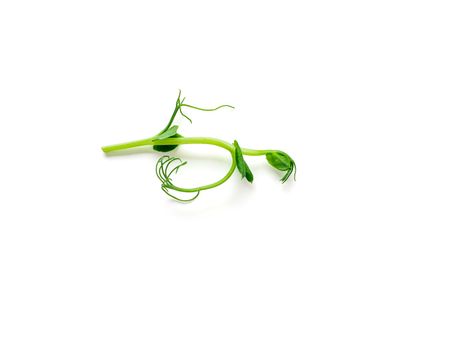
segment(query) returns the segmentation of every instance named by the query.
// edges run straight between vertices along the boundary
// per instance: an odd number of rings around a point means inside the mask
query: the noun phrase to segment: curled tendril
[[[179,93],[177,98],[175,107],[172,115],[167,126],[159,133],[162,133],[169,129],[172,125],[175,118],[178,112],[191,123],[192,123],[192,121],[190,117],[189,117],[183,112],[182,107],[184,107],[198,110],[203,111],[215,111],[221,108],[227,107],[232,109],[236,108],[230,105],[221,105],[217,107],[213,108],[205,108],[197,107],[192,105],[186,104],[184,102],[186,98],[185,97],[181,98],[181,90],[179,90]]]
[[[236,169],[251,183],[253,180],[253,174],[244,160],[243,156],[265,156],[270,165],[277,170],[285,172],[281,180],[283,183],[287,181],[293,173],[295,180],[296,172],[296,165],[292,158],[284,152],[277,150],[262,150],[242,149],[236,141],[232,144],[225,141],[208,137],[194,137],[190,138],[184,137],[178,133],[179,126],[173,124],[178,112],[191,123],[192,121],[184,112],[182,109],[187,108],[203,111],[214,111],[226,107],[234,109],[232,105],[223,105],[213,108],[203,108],[184,103],[185,97],[181,98],[181,89],[179,91],[174,110],[165,128],[153,137],[135,141],[102,147],[102,150],[106,153],[136,147],[150,145],[158,152],[169,152],[184,144],[200,144],[213,145],[228,151],[232,158],[231,166],[228,171],[222,178],[215,182],[205,185],[193,188],[184,188],[174,185],[172,181],[172,176],[177,173],[180,168],[188,163],[179,158],[166,155],[158,159],[155,169],[157,177],[161,182],[161,188],[167,195],[176,200],[183,202],[190,202],[197,198],[202,191],[214,188],[223,184],[232,176]],[[179,192],[188,196],[192,195],[193,197],[186,199],[178,197]]]
[[[181,90],[180,92],[177,100],[177,104],[178,110],[183,117],[184,117],[192,123],[192,120],[183,112],[182,107],[184,107],[194,109],[201,111],[215,111],[221,108],[227,107],[232,109],[236,108],[230,105],[221,105],[214,108],[204,108],[198,107],[184,103],[185,99],[185,97],[181,100],[180,101]]]
[[[187,199],[183,199],[176,196],[169,192],[171,191],[169,190],[186,193],[180,188],[175,186],[172,181],[171,177],[174,173],[176,174],[181,167],[187,164],[187,162],[183,161],[179,158],[175,157],[163,156],[157,161],[156,166],[156,174],[158,178],[161,182],[161,189],[169,196],[179,201],[185,202],[189,202],[194,200],[199,196],[200,190],[191,198]],[[192,192],[187,190],[186,192]]]
[[[182,110],[182,106],[184,106],[183,102],[185,101],[185,97],[181,100],[180,101],[181,90],[179,90],[179,95],[177,100],[176,109],[176,110],[180,112],[180,114],[184,117],[191,123],[192,123],[191,117],[190,119],[186,114],[184,114]]]

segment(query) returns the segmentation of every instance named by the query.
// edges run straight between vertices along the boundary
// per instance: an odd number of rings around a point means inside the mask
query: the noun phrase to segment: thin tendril
[[[171,176],[174,172],[177,173],[179,169],[183,166],[187,164],[187,162],[175,157],[163,156],[158,161],[156,164],[156,174],[158,178],[161,182],[161,189],[169,196],[179,201],[185,202],[189,202],[195,199],[199,196],[200,191],[197,191],[196,195],[189,199],[185,199],[178,197],[170,192],[169,190],[173,190],[177,192],[184,193],[186,192],[177,190],[173,184],[171,178]],[[181,162],[177,166],[171,167],[175,161]]]
[[[101,147],[105,153],[113,151],[146,145],[152,145],[155,150],[159,150],[158,146],[167,146],[171,150],[182,144],[207,144],[220,147],[228,151],[232,158],[231,165],[226,175],[216,182],[206,185],[193,188],[185,188],[176,186],[172,181],[172,175],[178,173],[179,169],[188,163],[176,157],[172,157],[165,155],[158,159],[156,166],[156,175],[161,183],[161,188],[167,195],[176,200],[183,202],[190,202],[197,198],[202,191],[214,188],[223,184],[231,177],[237,168],[237,163],[235,157],[235,153],[231,144],[221,140],[206,137],[192,138],[186,138],[176,133],[178,126],[174,126],[174,131],[168,136],[162,134],[171,128],[175,118],[178,112],[192,124],[192,120],[183,112],[182,108],[185,107],[201,111],[214,111],[226,107],[234,109],[232,105],[223,105],[213,108],[202,108],[184,103],[185,97],[181,98],[181,90],[179,90],[174,110],[167,125],[155,138],[151,138],[109,146]],[[245,155],[255,156],[262,155],[266,155],[271,152],[277,152],[282,153],[290,159],[290,165],[281,180],[284,184],[293,173],[294,181],[296,178],[296,164],[290,157],[283,152],[279,151],[256,150],[244,149]],[[173,194],[172,191],[178,193],[196,193],[192,198],[186,199],[180,198]],[[156,137],[162,135],[161,139]],[[172,138],[178,138],[174,141]],[[165,138],[168,141],[164,142]],[[241,166],[238,166],[239,171]]]
[[[178,173],[179,168],[187,164],[187,161],[183,162],[180,160],[181,163],[175,167],[169,172],[168,176],[169,180],[173,172]]]
[[[171,127],[174,120],[176,116],[178,111],[180,110],[181,106],[180,98],[181,94],[181,90],[179,90],[179,93],[177,98],[175,107],[171,117],[166,127],[160,132],[156,136],[161,134],[168,130]]]
[[[178,112],[191,123],[192,123],[192,119],[185,114],[182,109],[182,107],[185,107],[194,109],[202,111],[215,111],[221,108],[227,107],[232,109],[236,108],[230,105],[221,105],[215,108],[203,108],[187,104],[184,104],[186,97],[181,98],[181,90],[179,90],[179,92],[174,110],[168,124],[167,125],[158,135],[159,135],[166,131],[171,127],[176,116]]]
[[[191,124],[192,122],[191,118],[190,118],[185,114],[183,112],[181,108],[179,110],[182,116],[186,118]]]
[[[233,109],[236,107],[229,105],[221,105],[215,108],[210,109],[206,108],[202,108],[182,103],[181,106],[182,107],[186,107],[202,111],[214,111],[224,107],[228,107]]]
[[[169,192],[166,188],[162,186],[163,187],[161,187],[164,192],[165,193],[170,197],[178,201],[183,202],[190,202],[194,200],[199,196],[200,192],[199,190],[194,197],[187,199],[182,199],[178,197],[177,197]]]
[[[292,173],[294,173],[294,181],[296,181],[296,166],[294,161],[292,159],[290,167],[287,171],[286,173],[281,180],[283,182],[281,183],[285,183],[288,180]]]
[[[194,109],[202,111],[215,111],[219,109],[224,107],[228,107],[233,109],[236,108],[230,105],[221,105],[215,108],[209,109],[211,108],[204,108],[198,107],[183,103],[185,99],[186,98],[183,98],[179,105],[179,110],[182,116],[189,120],[191,124],[192,122],[192,120],[183,112],[182,107],[185,107]]]

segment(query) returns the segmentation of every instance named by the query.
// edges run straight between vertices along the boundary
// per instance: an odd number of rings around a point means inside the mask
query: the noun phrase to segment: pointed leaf
[[[174,125],[167,130],[160,134],[155,137],[154,140],[161,140],[166,139],[173,136],[177,133],[178,127],[177,125]]]
[[[243,156],[241,149],[237,141],[235,139],[234,143],[235,153],[235,158],[237,166],[237,168],[241,174],[243,180],[244,176],[250,183],[252,183],[254,178],[252,173],[250,169],[244,159]]]

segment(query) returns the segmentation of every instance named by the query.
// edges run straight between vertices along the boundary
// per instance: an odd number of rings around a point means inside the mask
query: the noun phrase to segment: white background
[[[0,349],[465,349],[467,345],[467,226],[466,105],[467,82],[467,27],[465,1],[90,1],[2,1],[0,7],[0,142],[1,149],[0,196]],[[179,87],[190,103],[207,107],[229,102],[238,108],[211,113],[191,112],[193,125],[179,119],[184,136],[210,136],[238,142],[245,148],[279,148],[294,156],[298,166],[297,181],[281,185],[278,174],[262,159],[247,159],[256,177],[252,186],[237,174],[225,185],[204,193],[192,204],[179,204],[162,194],[153,169],[158,155],[147,150],[106,158],[99,148],[104,145],[152,136],[164,126],[173,108]],[[177,153],[190,162],[177,178],[181,183],[203,184],[222,175],[229,165],[225,154],[208,148],[184,147]]]

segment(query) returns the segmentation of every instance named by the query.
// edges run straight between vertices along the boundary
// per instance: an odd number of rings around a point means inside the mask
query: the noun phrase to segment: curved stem
[[[167,187],[173,190],[181,192],[199,192],[205,190],[214,188],[226,182],[232,175],[235,171],[236,167],[235,153],[235,149],[232,144],[220,139],[205,137],[180,137],[178,138],[169,138],[161,140],[155,140],[151,138],[102,147],[102,150],[106,153],[142,146],[167,145],[199,144],[201,144],[217,146],[226,150],[230,153],[232,160],[231,165],[226,175],[216,182],[203,186],[192,188],[183,188],[173,185]],[[257,150],[245,148],[242,148],[242,153],[247,156],[262,156],[275,150]]]
[[[219,139],[204,137],[182,137],[180,138],[169,138],[161,140],[154,140],[153,138],[149,138],[125,143],[102,147],[102,149],[105,153],[142,146],[151,145],[172,145],[195,144],[201,144],[217,146],[226,150],[230,153],[232,160],[230,168],[225,176],[219,180],[211,184],[206,185],[194,188],[181,188],[173,185],[169,187],[170,189],[181,192],[196,192],[213,188],[222,184],[230,178],[234,172],[236,168],[235,153],[233,145],[225,141]]]
[[[204,137],[193,137],[189,138],[172,138],[161,140],[156,140],[151,143],[155,145],[159,144],[164,145],[196,144],[203,144],[212,145],[226,149],[230,153],[232,160],[231,166],[226,175],[222,178],[214,183],[194,188],[183,188],[173,185],[169,187],[172,189],[181,192],[197,192],[213,188],[218,186],[224,183],[231,177],[234,172],[236,168],[235,153],[233,145],[225,141],[219,139]]]
[[[183,188],[173,185],[172,184],[169,188],[176,191],[183,192],[199,192],[205,190],[214,188],[226,182],[232,175],[235,171],[236,167],[236,163],[235,158],[233,153],[231,153],[232,157],[232,161],[231,166],[227,173],[224,177],[217,181],[211,184],[198,187],[194,188]]]

